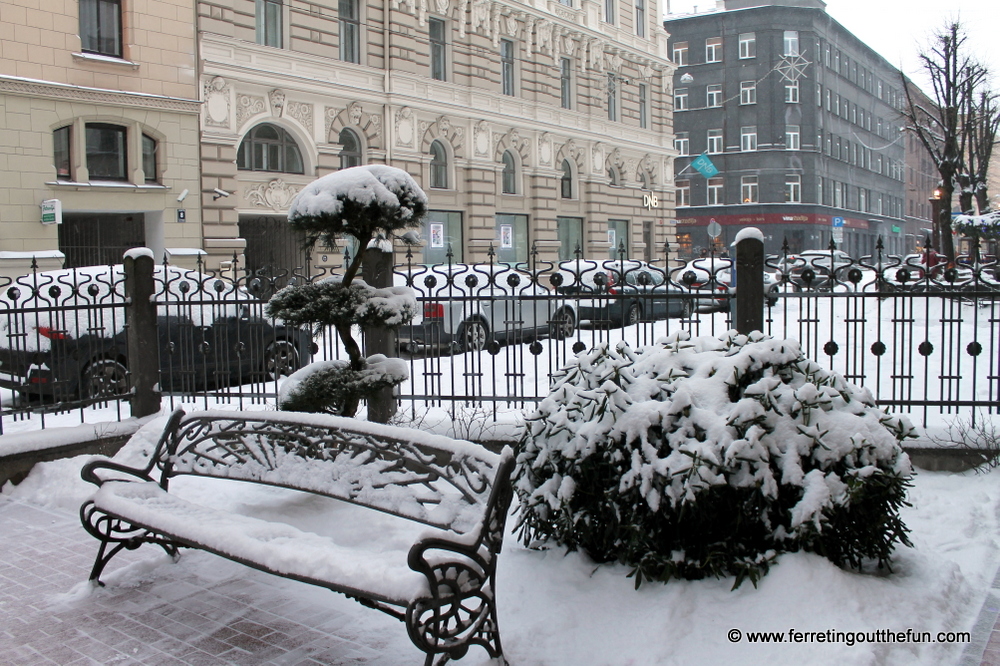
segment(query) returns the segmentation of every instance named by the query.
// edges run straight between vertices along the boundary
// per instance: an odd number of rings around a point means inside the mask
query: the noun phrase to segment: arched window
[[[573,177],[572,168],[569,160],[563,160],[562,165],[562,174],[560,186],[561,190],[561,197],[567,199],[573,198]]]
[[[347,128],[343,128],[339,135],[339,142],[342,147],[340,154],[340,168],[343,169],[362,165],[361,144],[355,132]]]
[[[238,169],[243,170],[279,172],[297,174],[304,174],[302,158],[297,144],[291,135],[280,127],[269,124],[262,124],[253,128],[244,139],[239,148],[237,161]]]
[[[502,193],[509,194],[514,194],[517,192],[516,183],[516,166],[514,158],[510,151],[504,151],[502,158],[503,163],[502,182]]]
[[[434,140],[430,147],[431,156],[430,169],[430,187],[445,189],[449,187],[448,176],[448,161],[447,152],[443,144],[439,140]]]

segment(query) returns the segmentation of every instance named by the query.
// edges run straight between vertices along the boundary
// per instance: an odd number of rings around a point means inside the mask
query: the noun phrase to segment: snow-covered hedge
[[[805,358],[796,341],[773,339],[760,334],[694,338],[682,331],[636,351],[623,342],[613,349],[604,344],[571,360],[555,379],[552,391],[530,418],[517,460],[515,487],[520,500],[519,528],[525,545],[540,545],[548,541],[584,551],[598,562],[616,561],[633,566],[636,581],[735,575],[737,586],[747,577],[755,583],[779,552],[801,549],[822,554],[837,564],[858,568],[868,560],[887,566],[896,543],[910,545],[899,513],[912,471],[899,442],[915,433],[907,419],[880,412],[869,393]]]
[[[955,232],[965,236],[978,236],[983,239],[988,240],[1000,240],[1000,211],[981,215],[960,215],[956,217],[952,225]]]
[[[368,399],[380,390],[398,385],[408,379],[409,373],[405,361],[376,354],[365,359],[361,370],[352,370],[347,360],[334,360],[312,363],[289,376],[282,385],[278,397],[278,409],[285,411],[291,411],[340,415],[346,402],[355,398]]]
[[[383,326],[397,328],[409,322],[416,312],[417,304],[413,290],[407,287],[374,288],[357,277],[350,285],[344,285],[342,276],[336,275],[313,283],[285,287],[272,297],[265,308],[267,316],[281,320],[291,325],[312,327],[317,334],[325,327],[341,325]]]

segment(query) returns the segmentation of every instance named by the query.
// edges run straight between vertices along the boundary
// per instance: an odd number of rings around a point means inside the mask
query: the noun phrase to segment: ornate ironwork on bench
[[[180,548],[198,548],[272,574],[331,589],[403,621],[414,644],[427,654],[425,664],[463,657],[471,645],[482,645],[491,657],[503,659],[495,603],[496,558],[501,549],[505,522],[512,495],[510,477],[514,458],[509,448],[496,455],[475,444],[417,431],[332,416],[283,412],[201,412],[186,414],[178,409],[171,416],[145,469],[137,469],[103,459],[89,463],[82,471],[82,477],[100,488],[81,508],[82,525],[101,543],[90,578],[96,584],[106,565],[118,552],[152,542],[176,558]],[[340,546],[324,536],[300,531],[295,527],[192,503],[170,493],[169,480],[180,475],[233,479],[305,491],[391,514],[439,529],[440,533],[423,536],[412,545],[405,562],[375,561],[389,556]]]

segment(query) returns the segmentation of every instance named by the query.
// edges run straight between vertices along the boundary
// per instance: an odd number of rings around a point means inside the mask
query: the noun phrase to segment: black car
[[[645,320],[659,320],[678,317],[689,317],[692,311],[693,299],[682,290],[670,283],[664,271],[647,263],[633,260],[613,260],[599,261],[582,259],[561,262],[559,266],[556,291],[574,303],[581,321],[590,321],[592,325],[632,325]]]
[[[125,327],[124,275],[121,265],[43,272],[24,277],[0,291],[0,386],[25,394],[41,396],[61,401],[127,395],[128,349]],[[259,314],[261,306],[246,291],[223,279],[174,267],[157,267],[154,278],[157,282],[157,327],[160,381],[162,389],[179,391],[271,380],[290,374],[307,363],[317,348],[308,331],[267,320]]]

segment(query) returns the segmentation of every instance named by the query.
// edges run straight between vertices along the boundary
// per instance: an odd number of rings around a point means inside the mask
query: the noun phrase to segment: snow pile
[[[638,581],[735,575],[738,586],[746,576],[756,583],[778,552],[804,550],[820,553],[837,564],[859,568],[869,559],[886,566],[897,542],[910,546],[900,514],[912,468],[899,442],[915,433],[907,419],[880,412],[869,393],[805,358],[795,340],[776,340],[759,334],[695,338],[683,330],[637,351],[622,342],[613,350],[606,343],[570,361],[554,381],[552,391],[529,419],[515,474],[522,540],[527,544],[551,541],[585,551],[598,562],[618,561],[632,566]]]

